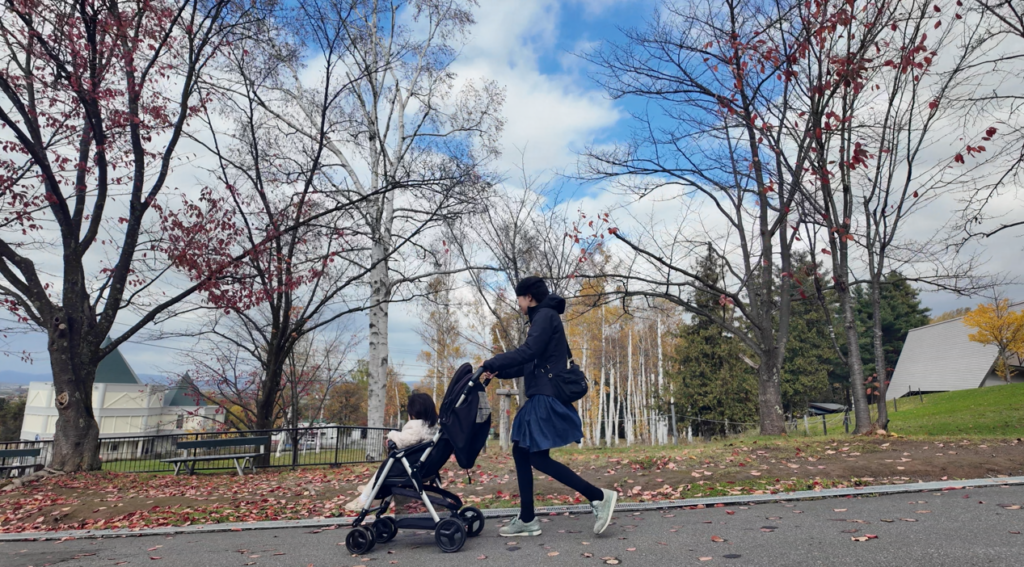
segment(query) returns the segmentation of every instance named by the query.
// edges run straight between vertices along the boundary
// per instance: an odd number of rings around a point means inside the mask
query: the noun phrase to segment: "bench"
[[[254,458],[269,452],[270,442],[270,437],[265,436],[261,437],[240,437],[224,439],[215,439],[195,441],[178,441],[175,449],[185,451],[185,456],[169,459],[161,459],[161,462],[173,464],[175,476],[183,468],[191,475],[195,474],[195,463],[203,461],[232,460],[239,475],[243,477],[244,471],[247,467],[255,474],[255,467]],[[223,447],[257,447],[257,452],[250,452],[227,454],[197,455],[195,450],[200,449],[225,448]]]
[[[34,462],[41,454],[41,448],[27,448],[25,449],[16,449],[0,450],[0,474],[9,474],[10,472],[29,469],[42,470],[43,464]],[[13,465],[5,464],[8,459],[32,457],[33,459],[33,464],[15,464]]]

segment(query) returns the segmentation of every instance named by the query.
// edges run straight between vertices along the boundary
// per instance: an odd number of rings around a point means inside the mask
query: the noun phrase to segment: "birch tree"
[[[292,80],[284,89],[304,115],[296,128],[314,137],[324,122],[330,124],[325,151],[337,199],[359,203],[360,227],[353,236],[368,243],[363,265],[368,269],[369,371],[368,425],[376,428],[384,425],[389,348],[388,327],[389,305],[408,291],[408,285],[436,274],[445,246],[439,228],[480,207],[481,193],[488,185],[483,166],[496,155],[496,141],[503,124],[499,114],[504,94],[493,82],[459,84],[452,68],[460,45],[472,25],[472,0],[300,0],[295,7],[295,32],[311,50],[305,62],[314,69],[319,88],[310,88],[309,69],[292,68]]]

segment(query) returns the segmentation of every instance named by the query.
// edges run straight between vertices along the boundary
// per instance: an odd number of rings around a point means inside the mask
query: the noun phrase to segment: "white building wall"
[[[165,390],[159,387],[128,384],[101,384],[94,385],[93,394],[94,411],[100,430],[101,437],[163,434],[214,429],[214,421],[223,422],[223,414],[217,414],[214,407],[164,407]],[[21,440],[51,439],[56,429],[57,410],[54,404],[54,391],[52,382],[34,382],[30,384],[21,436]],[[175,428],[179,413],[186,413],[182,429]]]

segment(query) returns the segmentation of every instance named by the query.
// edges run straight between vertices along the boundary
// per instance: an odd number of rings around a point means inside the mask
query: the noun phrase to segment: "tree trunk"
[[[388,335],[388,307],[389,293],[388,270],[384,243],[374,243],[372,259],[376,264],[371,273],[371,290],[370,301],[373,306],[369,312],[369,348],[367,420],[368,427],[380,428],[384,426],[387,391],[387,381],[389,352]],[[379,458],[384,443],[369,441],[369,453],[372,458]]]
[[[886,429],[888,425],[886,398],[888,375],[887,363],[885,355],[880,307],[880,295],[879,282],[874,277],[871,286],[871,299],[873,318],[873,343],[879,398],[877,404],[877,416],[875,424],[880,429]]]
[[[99,429],[92,407],[92,392],[98,363],[90,361],[84,356],[85,346],[79,343],[77,350],[72,343],[71,332],[64,316],[57,316],[49,330],[48,349],[53,377],[56,407],[58,411],[50,468],[66,472],[73,472],[99,470],[102,464],[99,455]]]
[[[634,440],[635,418],[635,406],[636,388],[634,384],[632,337],[631,329],[627,334],[627,349],[626,402],[625,423],[626,445],[631,446]]]
[[[856,318],[851,297],[848,289],[844,285],[839,295],[844,321],[844,326],[847,342],[847,361],[850,374],[850,383],[853,399],[855,419],[855,434],[863,434],[872,431],[872,424],[870,418],[870,410],[865,391],[863,364],[859,347],[859,335],[856,325]]]
[[[614,368],[610,369],[608,378],[609,382],[609,391],[607,411],[608,422],[606,432],[607,444],[610,448],[615,445],[617,440],[616,431],[617,407],[615,396],[615,375]]]
[[[782,435],[785,431],[785,425],[782,408],[781,389],[781,370],[775,356],[764,359],[758,368],[759,402],[759,423],[761,435]]]

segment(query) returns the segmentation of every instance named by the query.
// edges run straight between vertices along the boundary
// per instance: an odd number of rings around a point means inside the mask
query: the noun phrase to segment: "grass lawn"
[[[1019,438],[1024,436],[1024,384],[1018,383],[991,387],[923,395],[923,403],[918,396],[902,398],[897,401],[899,411],[894,411],[892,402],[888,402],[890,425],[890,430],[902,435],[1001,437]]]

